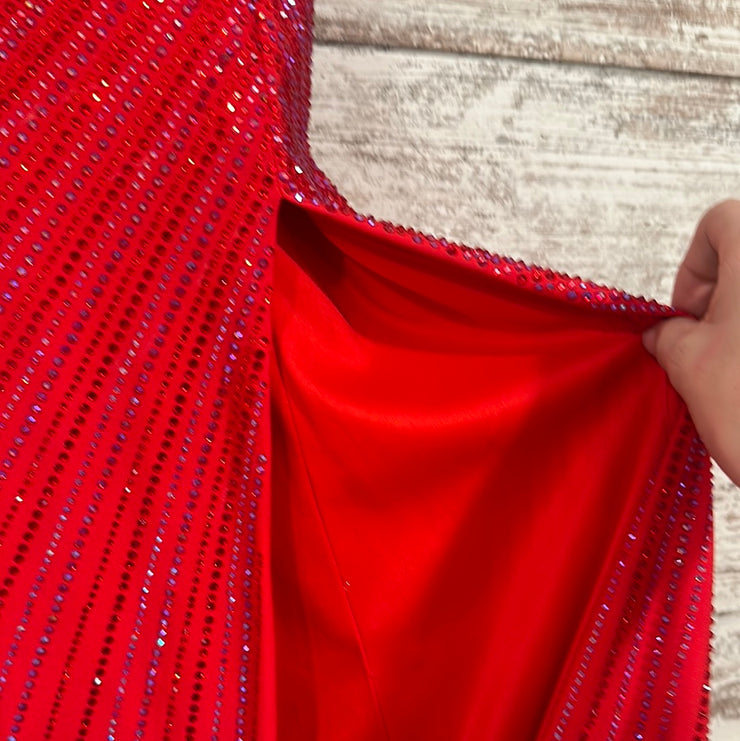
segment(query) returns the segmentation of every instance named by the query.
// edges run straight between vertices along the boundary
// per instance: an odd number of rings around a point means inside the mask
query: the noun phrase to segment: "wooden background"
[[[559,0],[315,0],[315,36],[311,140],[315,159],[357,210],[574,274],[668,302],[676,268],[703,211],[717,200],[740,196],[740,0],[606,0],[599,2]],[[713,741],[740,740],[740,494],[718,471],[715,475],[716,560],[712,730]]]

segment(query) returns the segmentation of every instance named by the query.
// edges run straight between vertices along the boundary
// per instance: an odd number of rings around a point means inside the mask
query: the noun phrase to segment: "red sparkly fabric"
[[[672,311],[646,300],[355,214],[310,159],[306,137],[311,35],[308,1],[5,2],[0,13],[0,280],[0,429],[0,636],[0,736],[13,741],[88,739],[336,740],[413,739],[706,739],[711,580],[711,497],[708,461],[684,406],[640,342],[640,332]]]

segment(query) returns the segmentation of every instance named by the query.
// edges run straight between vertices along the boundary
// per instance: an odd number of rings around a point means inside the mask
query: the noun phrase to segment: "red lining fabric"
[[[278,219],[273,298],[273,588],[276,604],[278,730],[283,738],[359,739],[548,738],[545,719],[558,700],[564,668],[583,647],[579,629],[606,592],[606,583],[655,471],[675,447],[678,430],[686,426],[685,408],[639,340],[642,321],[589,313],[548,296],[528,296],[470,264],[450,265],[436,254],[410,249],[377,229],[284,202]],[[617,588],[627,595],[634,587],[627,578]],[[644,677],[630,691],[644,691]]]

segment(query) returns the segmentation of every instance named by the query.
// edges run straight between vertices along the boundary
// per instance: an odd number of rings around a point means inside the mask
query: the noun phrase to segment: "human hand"
[[[735,484],[740,485],[740,200],[727,200],[713,207],[700,220],[690,247],[677,273],[671,304],[697,318],[677,317],[665,320],[643,334],[643,344],[665,370],[672,384],[685,401],[698,431],[709,453]]]

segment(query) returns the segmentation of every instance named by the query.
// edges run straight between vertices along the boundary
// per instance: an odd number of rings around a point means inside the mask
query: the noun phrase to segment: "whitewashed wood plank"
[[[718,574],[718,580],[715,586],[717,610],[724,612],[740,612],[740,490],[736,487],[717,469],[714,475],[714,491],[715,495],[714,512],[716,567]]]
[[[727,719],[719,715],[713,715],[710,727],[710,737],[711,741],[738,741],[740,738],[740,720]]]
[[[703,211],[714,201],[740,193],[740,81],[478,58],[431,53],[416,54],[316,46],[310,138],[316,158],[357,209],[536,262],[667,301],[676,266]]]
[[[712,741],[736,741],[740,736],[740,685],[740,492],[716,466],[713,471],[715,502],[714,510],[715,540],[714,607],[715,615],[713,647],[711,671],[712,705],[712,724],[710,737]]]
[[[311,137],[314,157],[354,206],[363,212],[535,262],[667,302],[674,274],[700,214],[716,200],[740,194],[740,81],[470,57],[430,53],[405,53],[318,45],[315,51]],[[715,715],[718,719],[740,716],[740,494],[720,472],[716,472],[716,590]]]
[[[608,0],[604,2],[585,2],[578,0],[429,0],[315,0],[316,36],[318,40],[409,48],[442,50],[488,55],[576,62],[726,75],[740,74],[740,3],[723,0],[662,0]]]
[[[722,561],[723,571],[716,571],[714,603],[716,615],[729,615],[738,613],[737,606],[740,599],[740,573],[735,570],[727,570],[729,566],[723,553]],[[720,550],[724,546],[720,541],[717,546]]]
[[[740,679],[738,675],[738,668],[740,664],[740,614],[716,616],[713,628],[714,635],[711,674],[712,700],[712,716],[719,719],[737,718],[740,705]]]

